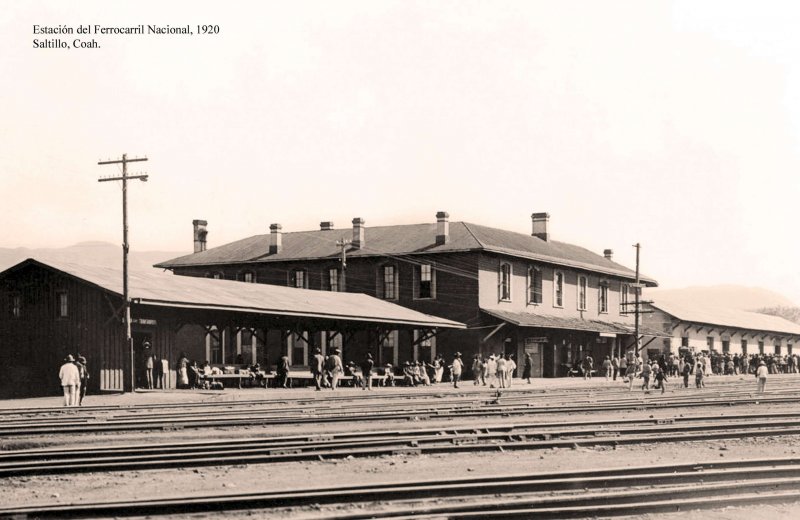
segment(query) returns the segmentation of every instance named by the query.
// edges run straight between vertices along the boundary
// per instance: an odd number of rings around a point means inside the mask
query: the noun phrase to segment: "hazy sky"
[[[314,229],[322,219],[348,229],[353,217],[364,217],[367,226],[434,221],[439,209],[460,220],[529,233],[531,212],[548,211],[553,238],[597,250],[613,248],[619,261],[633,267],[635,242],[642,242],[642,269],[666,287],[732,283],[768,287],[800,302],[800,279],[796,276],[800,247],[795,231],[800,200],[800,12],[793,2],[492,1],[148,2],[4,2],[0,11],[0,190],[4,217],[0,247],[60,247],[87,240],[121,241],[121,197],[118,183],[97,183],[97,177],[119,173],[116,167],[98,167],[97,160],[146,154],[151,159],[130,169],[150,173],[150,182],[132,184],[129,193],[131,247],[137,250],[191,250],[192,218],[209,220],[209,247],[264,232],[276,221],[287,231]],[[35,49],[33,25],[108,26],[218,24],[217,36],[60,36],[65,40],[97,38],[100,49]]]

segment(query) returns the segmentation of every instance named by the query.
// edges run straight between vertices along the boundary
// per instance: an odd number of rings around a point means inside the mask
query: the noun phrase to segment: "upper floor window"
[[[562,272],[554,272],[554,306],[559,307],[563,307],[563,298],[564,280],[564,276]]]
[[[242,274],[242,280],[247,283],[255,283],[256,281],[255,273],[251,271],[247,271],[243,273]]]
[[[586,276],[580,275],[578,277],[578,284],[577,288],[578,292],[578,310],[586,310],[587,306],[587,301],[588,281]]]
[[[534,267],[529,267],[528,272],[528,303],[533,304],[542,304],[542,274],[541,269]]]
[[[608,282],[601,282],[598,287],[598,312],[603,313],[608,313]]]
[[[435,298],[435,271],[431,265],[427,264],[422,264],[415,268],[415,298],[426,299]]]
[[[333,292],[338,292],[341,290],[340,285],[340,271],[336,268],[329,268],[328,271],[327,281],[327,285],[326,290]]]
[[[499,280],[499,300],[510,301],[511,299],[511,277],[512,273],[511,264],[507,263],[500,263]]]
[[[290,286],[297,288],[307,288],[307,279],[305,270],[298,269],[292,271],[291,273]]]
[[[57,318],[64,318],[68,317],[68,296],[65,291],[57,292]]]
[[[623,282],[620,286],[620,314],[625,314],[628,312],[629,294],[629,288],[628,284]]]
[[[11,299],[11,316],[14,318],[21,318],[21,308],[22,302],[20,294],[12,294]]]
[[[397,288],[398,280],[396,267],[393,265],[383,265],[380,271],[379,288],[379,297],[386,299],[397,299]]]

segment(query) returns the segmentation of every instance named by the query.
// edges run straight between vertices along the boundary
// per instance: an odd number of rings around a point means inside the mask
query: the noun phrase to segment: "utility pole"
[[[128,175],[127,170],[127,164],[131,162],[136,162],[147,161],[147,158],[136,158],[128,159],[127,154],[123,154],[120,160],[99,161],[97,165],[122,164],[122,176],[98,178],[98,182],[117,181],[121,179],[122,183],[123,205],[122,203],[123,215],[123,306],[124,313],[123,317],[126,334],[126,344],[129,350],[130,358],[130,391],[135,392],[135,375],[134,352],[131,329],[130,305],[128,291],[128,254],[129,250],[128,237],[127,202],[127,181],[131,179],[138,179],[146,183],[148,178],[147,174]]]
[[[634,246],[636,250],[635,285],[635,312],[634,310],[635,318],[635,351],[638,356],[639,353],[639,326],[640,304],[640,294],[641,290],[639,266],[640,260],[640,243],[637,242]]]
[[[636,258],[635,283],[630,285],[634,292],[634,302],[631,303],[625,302],[621,304],[622,308],[621,313],[627,315],[634,314],[634,346],[636,354],[639,355],[640,345],[640,315],[645,314],[649,314],[653,312],[652,310],[642,310],[641,306],[644,304],[651,304],[653,301],[645,301],[641,300],[641,290],[646,285],[640,282],[640,253],[641,245],[637,243],[632,246],[636,248]],[[628,309],[632,304],[633,310]]]
[[[341,256],[340,260],[342,265],[342,274],[340,287],[342,291],[346,291],[346,266],[347,268],[346,259],[346,248],[352,241],[343,237],[335,243],[341,250]]]

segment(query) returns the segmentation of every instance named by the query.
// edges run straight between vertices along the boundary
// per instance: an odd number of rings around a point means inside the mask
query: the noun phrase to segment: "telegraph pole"
[[[126,335],[126,344],[129,350],[130,358],[130,392],[135,391],[135,376],[134,353],[133,343],[131,333],[131,326],[130,307],[128,291],[128,254],[129,250],[128,237],[127,202],[127,181],[131,179],[138,179],[146,183],[148,178],[147,174],[128,175],[127,170],[127,164],[131,162],[136,162],[147,161],[147,158],[136,158],[128,159],[127,154],[123,154],[120,160],[99,161],[97,165],[122,164],[122,175],[114,177],[103,177],[98,179],[98,182],[118,181],[122,180],[122,190],[123,198],[122,202],[123,216],[123,303],[124,314],[123,316]]]
[[[346,248],[352,241],[343,237],[335,243],[341,250],[341,257],[340,259],[342,266],[341,291],[342,289],[343,293],[346,289]]]
[[[640,291],[641,293],[640,279],[639,264],[641,244],[637,242],[634,246],[636,250],[635,285],[635,312],[634,310],[635,318],[635,351],[638,356],[639,353],[639,326],[640,304]]]

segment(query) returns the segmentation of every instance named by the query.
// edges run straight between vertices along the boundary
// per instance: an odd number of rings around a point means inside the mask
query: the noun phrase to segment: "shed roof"
[[[591,332],[634,335],[634,327],[628,324],[613,322],[607,322],[599,320],[590,320],[576,317],[572,318],[559,317],[529,312],[517,312],[482,308],[481,310],[490,315],[518,326],[525,327],[577,330]],[[668,337],[669,335],[659,331],[640,326],[640,333],[649,336],[657,336]]]
[[[755,312],[717,307],[700,306],[690,302],[665,299],[659,299],[651,305],[679,320],[694,323],[721,326],[756,331],[795,335],[800,335],[800,325],[779,317]]]
[[[449,242],[436,245],[437,223],[365,227],[365,246],[360,249],[351,248],[347,254],[352,257],[445,253],[472,251],[490,252],[576,268],[629,279],[635,279],[635,271],[580,246],[551,240],[546,241],[534,236],[465,222],[449,222]],[[352,229],[323,231],[319,230],[282,233],[280,253],[268,254],[270,234],[257,235],[203,251],[159,263],[155,267],[169,268],[319,259],[337,259],[342,250],[335,243],[344,236],[349,237]],[[658,285],[652,277],[640,276],[642,282],[652,286]]]
[[[129,273],[129,296],[134,303],[158,306],[223,310],[281,316],[303,317],[431,328],[465,328],[465,324],[425,314],[363,294],[320,291],[260,284],[173,275],[153,269],[148,271],[133,271]],[[0,278],[28,265],[35,265],[60,272],[121,296],[123,292],[121,269],[28,259],[0,274]]]

